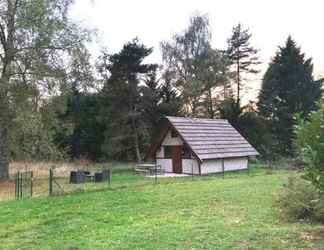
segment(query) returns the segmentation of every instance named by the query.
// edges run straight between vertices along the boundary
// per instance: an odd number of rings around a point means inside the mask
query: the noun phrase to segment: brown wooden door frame
[[[172,169],[174,173],[182,173],[182,159],[181,155],[182,151],[182,146],[180,145],[178,146],[172,146]]]

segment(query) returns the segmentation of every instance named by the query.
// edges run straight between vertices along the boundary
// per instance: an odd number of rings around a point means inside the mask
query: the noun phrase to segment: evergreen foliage
[[[152,64],[144,64],[143,60],[152,53],[152,49],[146,47],[136,39],[125,44],[120,53],[106,56],[105,61],[102,63],[102,67],[109,72],[109,76],[105,83],[104,87],[100,94],[101,103],[100,120],[105,126],[105,138],[102,150],[109,157],[124,159],[132,159],[134,154],[138,162],[142,161],[141,149],[143,134],[140,105],[141,101],[140,88],[139,86],[141,77],[144,77],[155,70],[158,65]]]
[[[241,98],[241,91],[243,87],[243,74],[248,74],[250,73],[255,74],[259,72],[256,68],[256,65],[260,64],[257,55],[258,50],[257,50],[250,45],[250,40],[252,35],[248,29],[244,29],[241,23],[240,23],[233,27],[231,36],[228,40],[228,47],[226,51],[228,57],[230,62],[230,65],[234,67],[234,73],[236,85],[237,92],[236,93],[236,101],[239,105]]]
[[[104,159],[133,160],[141,161],[157,131],[162,117],[166,115],[175,116],[186,116],[228,119],[264,157],[273,158],[278,154],[293,154],[294,130],[294,114],[299,113],[300,119],[308,118],[309,113],[317,109],[315,104],[322,96],[322,80],[314,80],[312,60],[306,58],[290,36],[284,47],[280,47],[264,76],[257,106],[253,104],[242,106],[242,91],[248,74],[256,74],[259,62],[256,49],[250,44],[251,33],[240,24],[234,27],[226,49],[217,49],[212,46],[212,36],[207,15],[197,15],[191,17],[188,27],[182,32],[175,34],[172,39],[161,43],[163,66],[145,62],[153,50],[135,39],[125,44],[119,53],[111,54],[103,53],[95,69],[85,42],[90,41],[91,33],[70,21],[67,13],[72,1],[67,0],[51,1],[47,0],[21,1],[21,5],[15,7],[11,1],[7,0],[0,3],[1,10],[0,19],[0,69],[0,179],[8,178],[8,163],[10,159],[56,160],[64,157],[75,158],[88,158],[96,161]],[[233,93],[233,81],[237,86],[237,94]],[[313,133],[307,129],[305,124],[305,133]]]
[[[56,111],[56,120],[58,124],[55,128],[55,136],[54,140],[61,150],[67,153],[72,158],[85,158],[93,160],[99,160],[102,154],[101,149],[101,145],[103,141],[103,131],[104,127],[97,119],[99,112],[99,101],[98,94],[84,93],[83,92],[79,93],[71,92],[67,98],[66,103],[66,107],[63,111],[59,110]]]
[[[323,82],[314,80],[313,75],[313,66],[311,58],[307,59],[293,39],[289,36],[284,47],[280,47],[265,73],[260,93],[258,106],[260,114],[268,123],[268,128],[276,138],[277,142],[277,150],[283,154],[292,154],[293,150],[293,135],[294,115],[298,112],[304,117],[310,112],[316,109],[316,102],[321,98],[322,92],[321,87]]]

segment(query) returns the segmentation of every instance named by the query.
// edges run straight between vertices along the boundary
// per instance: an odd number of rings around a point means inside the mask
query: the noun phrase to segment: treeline
[[[34,18],[35,22],[22,22],[27,20],[23,12],[16,11],[9,0],[6,6],[8,15],[0,16],[5,21],[11,15],[16,17],[16,28],[5,27],[8,33],[12,32],[15,42],[10,43],[10,36],[3,35],[0,51],[5,52],[1,60],[2,73],[1,77],[0,148],[0,176],[5,178],[9,159],[14,160],[30,159],[35,160],[51,160],[85,158],[97,161],[109,159],[141,161],[159,126],[160,119],[165,115],[216,118],[226,118],[256,147],[263,157],[271,158],[280,155],[294,155],[293,138],[294,115],[299,112],[303,117],[316,108],[316,102],[320,100],[322,95],[322,81],[313,79],[313,67],[311,59],[305,56],[292,38],[288,37],[284,45],[278,48],[263,78],[261,91],[257,102],[250,102],[244,106],[242,99],[249,99],[249,88],[253,82],[252,78],[259,72],[261,63],[258,57],[258,50],[251,45],[251,33],[240,24],[234,27],[227,41],[227,48],[215,48],[212,44],[212,36],[207,15],[192,16],[188,26],[185,30],[176,34],[169,40],[160,42],[163,59],[162,65],[147,63],[147,58],[154,49],[146,46],[137,38],[125,44],[120,52],[114,54],[102,53],[94,66],[85,44],[91,40],[91,32],[69,21],[66,15],[70,1],[38,1],[26,4],[25,9],[39,9],[29,13],[29,20]],[[38,40],[27,36],[22,40],[23,34],[35,34]],[[14,48],[8,52],[8,46]]]

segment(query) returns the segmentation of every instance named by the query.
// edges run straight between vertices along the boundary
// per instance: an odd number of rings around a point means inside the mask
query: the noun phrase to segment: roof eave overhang
[[[198,155],[192,148],[190,145],[181,134],[170,120],[166,118],[171,126],[173,130],[174,129],[175,130],[183,142],[189,149],[193,154],[197,160],[198,160],[201,164],[203,161]]]

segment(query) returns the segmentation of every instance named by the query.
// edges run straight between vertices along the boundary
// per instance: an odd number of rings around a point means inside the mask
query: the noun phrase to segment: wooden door
[[[176,173],[182,173],[182,160],[181,158],[182,146],[172,146],[172,162],[173,172]]]

